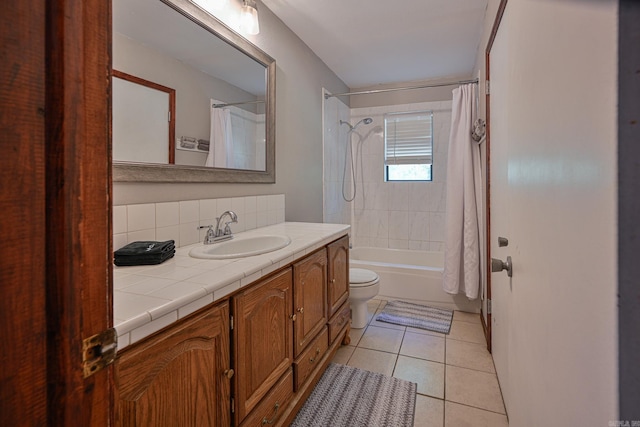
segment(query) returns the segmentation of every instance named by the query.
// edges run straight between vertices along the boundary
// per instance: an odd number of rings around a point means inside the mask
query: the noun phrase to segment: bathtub
[[[442,290],[442,279],[444,260],[443,252],[404,250],[368,247],[355,247],[350,250],[350,267],[368,269],[376,272],[380,278],[380,290],[377,298],[390,300],[397,299],[416,302],[438,307],[476,313],[480,312],[480,301],[470,301],[463,295],[450,295]]]

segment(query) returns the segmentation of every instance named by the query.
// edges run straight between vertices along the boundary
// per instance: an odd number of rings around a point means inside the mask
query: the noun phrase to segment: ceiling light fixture
[[[258,14],[255,0],[243,0],[243,3],[241,15],[241,27],[242,31],[250,35],[255,35],[259,33],[259,27]]]
[[[209,12],[214,11],[220,11],[226,9],[228,5],[228,0],[193,0],[193,2],[197,4],[207,11]]]

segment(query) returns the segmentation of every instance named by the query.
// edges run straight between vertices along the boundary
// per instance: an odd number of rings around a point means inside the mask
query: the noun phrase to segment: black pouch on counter
[[[165,242],[149,241],[138,241],[130,243],[114,252],[114,264],[118,266],[151,265],[159,264],[173,257],[175,253],[175,244],[174,240],[164,241]]]

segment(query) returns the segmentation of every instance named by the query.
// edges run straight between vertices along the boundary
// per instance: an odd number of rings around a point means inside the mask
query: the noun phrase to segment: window
[[[432,181],[433,123],[433,111],[422,111],[406,113],[389,113],[384,116],[385,130],[385,181]]]

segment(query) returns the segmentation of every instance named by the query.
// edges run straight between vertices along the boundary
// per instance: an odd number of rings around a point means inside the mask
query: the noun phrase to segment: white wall
[[[515,268],[511,292],[509,358],[508,411],[510,425],[520,427],[577,425],[604,426],[618,419],[617,372],[617,307],[616,198],[617,184],[616,148],[617,2],[612,0],[594,1],[576,1],[511,0],[507,3],[509,38],[508,98],[509,124],[508,183],[510,190],[511,249]],[[478,62],[479,70],[485,68],[482,54]],[[491,11],[498,1],[490,1]]]
[[[113,183],[113,197],[115,205],[190,200],[285,193],[287,199],[286,208],[286,220],[291,221],[303,221],[322,222],[323,208],[323,188],[322,97],[322,87],[334,93],[349,91],[346,85],[293,33],[272,13],[259,1],[260,35],[247,37],[256,45],[276,60],[277,67],[276,82],[276,183],[272,185],[264,184],[168,184],[142,183]]]

